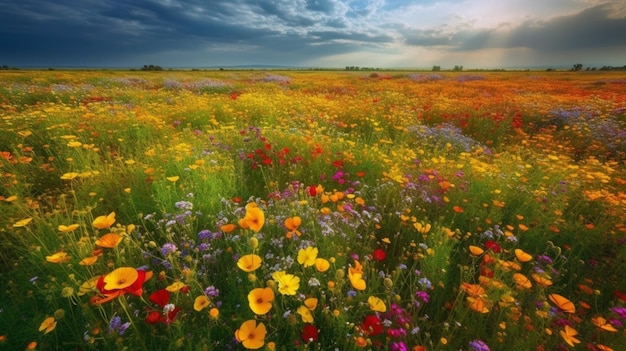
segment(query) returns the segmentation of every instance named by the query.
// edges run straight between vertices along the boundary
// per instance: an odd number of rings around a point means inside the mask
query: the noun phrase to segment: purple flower
[[[172,254],[176,252],[178,248],[177,247],[175,244],[171,243],[165,243],[160,250],[162,255],[167,256],[168,254]]]
[[[469,341],[469,347],[474,350],[477,351],[490,351],[490,349],[486,343],[481,340],[476,339],[478,340]]]

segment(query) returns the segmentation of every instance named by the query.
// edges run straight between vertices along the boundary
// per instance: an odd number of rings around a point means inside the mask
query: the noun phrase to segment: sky
[[[289,67],[343,68],[347,66],[386,68],[429,68],[438,64],[443,70],[458,65],[467,68],[499,68],[568,67],[580,62],[585,67],[626,66],[626,0],[620,0],[346,0],[0,0],[0,65],[23,67],[100,67],[138,68],[148,63],[168,68],[196,68],[244,65],[271,65]]]

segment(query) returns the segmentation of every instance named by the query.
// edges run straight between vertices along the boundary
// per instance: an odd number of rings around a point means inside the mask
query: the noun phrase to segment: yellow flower
[[[259,268],[261,265],[262,261],[261,257],[255,254],[249,254],[241,257],[237,262],[237,266],[242,270],[245,272],[252,272]]]
[[[52,331],[56,328],[57,322],[54,317],[48,317],[44,319],[39,328],[40,332],[44,331],[44,334],[47,334]]]
[[[255,320],[248,320],[241,325],[240,328],[235,331],[235,337],[238,342],[241,342],[246,349],[257,349],[261,348],[265,344],[264,340],[267,332],[265,325],[262,323],[257,324]]]
[[[281,294],[286,295],[295,295],[299,287],[300,278],[296,276],[291,274],[287,274],[283,271],[279,271],[272,274],[272,278],[278,283],[278,290]]]
[[[311,298],[313,297],[305,299],[304,304],[305,306],[311,310],[315,310],[317,306],[318,302],[318,299],[316,298]]]
[[[79,176],[79,173],[75,172],[70,172],[68,173],[64,173],[60,178],[60,179],[65,180],[71,180]]]
[[[251,290],[248,296],[248,300],[250,308],[254,313],[258,315],[262,315],[268,313],[272,307],[272,302],[274,301],[275,297],[274,293],[272,289],[268,287],[264,288],[258,288]]]
[[[97,246],[105,248],[114,248],[121,242],[123,238],[118,234],[114,233],[110,233],[103,235],[101,238],[96,240],[95,243]]]
[[[165,288],[167,291],[175,293],[179,291],[186,286],[185,284],[180,281],[175,281],[175,282],[171,284]]]
[[[298,263],[302,264],[305,267],[313,266],[317,257],[318,251],[318,249],[314,247],[310,246],[307,247],[307,248],[299,250],[297,258]]]
[[[106,229],[110,227],[114,222],[115,224],[115,212],[111,212],[109,215],[96,217],[92,224],[94,228],[102,229]]]
[[[581,343],[579,342],[581,341],[574,337],[579,333],[575,330],[576,329],[570,327],[569,325],[565,325],[565,327],[563,331],[562,329],[559,333],[566,342],[568,344],[574,348],[574,344]]]
[[[135,268],[129,267],[122,267],[116,269],[104,277],[104,289],[109,290],[119,290],[127,288],[131,286],[139,277],[139,273]]]
[[[179,176],[173,176],[169,177],[166,177],[167,180],[174,183],[179,180]]]
[[[330,266],[330,265],[329,261],[323,258],[316,258],[315,260],[315,264],[317,271],[322,272],[324,272],[328,270]]]
[[[58,252],[46,257],[46,261],[53,263],[61,263],[69,261],[70,257],[69,256],[68,257],[66,252]]]
[[[205,295],[201,295],[197,297],[196,298],[194,302],[194,310],[199,311],[200,311],[209,306],[210,305],[210,301],[208,297]]]
[[[28,218],[21,220],[13,224],[14,229],[15,228],[19,227],[23,227],[30,223],[32,220],[32,218]]]
[[[363,277],[362,266],[359,261],[355,260],[355,267],[349,267],[348,273],[348,277],[354,289],[362,291],[366,289],[366,283]]]
[[[69,233],[73,231],[79,227],[79,224],[72,224],[68,226],[63,225],[59,225],[57,229],[61,232],[64,233]]]
[[[386,312],[386,306],[384,302],[380,298],[373,296],[369,296],[368,300],[368,304],[369,304],[371,310],[377,312]]]
[[[303,322],[306,323],[313,323],[314,319],[310,309],[303,305],[301,307],[300,305],[296,312],[300,315]]]

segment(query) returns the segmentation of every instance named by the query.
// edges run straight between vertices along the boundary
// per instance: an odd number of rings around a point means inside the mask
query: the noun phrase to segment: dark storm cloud
[[[605,4],[592,7],[573,15],[555,17],[547,20],[537,21],[526,21],[516,26],[504,24],[494,29],[443,28],[422,30],[408,34],[405,41],[410,45],[423,46],[444,46],[456,50],[473,50],[489,48],[504,48],[525,47],[545,52],[594,49],[618,46],[626,46],[626,17],[615,16],[614,7]]]
[[[77,62],[77,58],[85,62],[103,63],[114,57],[131,57],[143,54],[157,54],[162,51],[194,50],[226,44],[276,47],[283,43],[306,45],[310,43],[319,43],[321,32],[311,36],[308,28],[316,26],[317,30],[331,28],[342,28],[346,25],[331,15],[336,9],[336,3],[328,0],[309,1],[300,9],[291,0],[280,4],[269,0],[245,1],[217,0],[209,2],[192,0],[165,2],[142,0],[130,2],[107,0],[95,2],[85,1],[78,2],[65,0],[52,2],[29,0],[24,0],[18,3],[0,5],[0,21],[3,29],[0,38],[0,46],[11,49],[0,54],[0,59],[28,64],[47,60],[52,63]],[[355,40],[370,40],[370,36],[359,37],[358,33],[345,33],[332,36]],[[285,46],[279,49],[288,51],[296,48]]]

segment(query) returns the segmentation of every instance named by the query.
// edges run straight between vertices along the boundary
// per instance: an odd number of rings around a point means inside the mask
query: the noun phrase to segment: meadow
[[[0,350],[309,350],[474,351],[623,350],[626,342],[626,76],[623,72],[334,72],[310,71],[5,71],[0,73]]]

